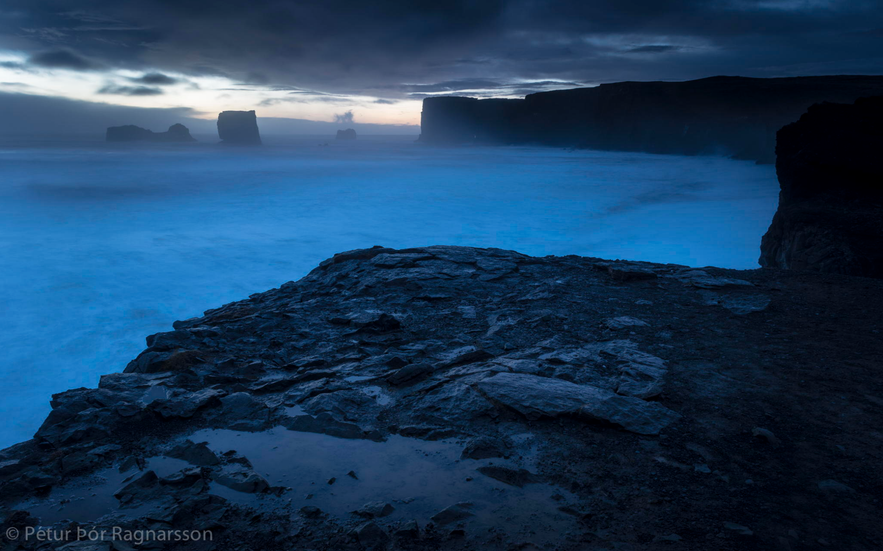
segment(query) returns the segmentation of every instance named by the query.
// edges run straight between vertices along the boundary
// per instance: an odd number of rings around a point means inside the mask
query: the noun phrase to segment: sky
[[[259,117],[303,119],[339,124],[417,125],[423,98],[438,95],[467,95],[479,97],[520,97],[528,93],[627,80],[685,80],[723,74],[760,77],[883,73],[883,0],[204,0],[1,0],[0,5],[0,113],[14,111],[23,119],[46,110],[34,95],[56,110],[143,108],[119,113],[140,113],[158,124],[173,115],[212,120],[224,109],[256,110]]]

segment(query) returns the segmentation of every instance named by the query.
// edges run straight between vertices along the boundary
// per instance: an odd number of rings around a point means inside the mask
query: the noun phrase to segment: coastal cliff
[[[174,124],[165,132],[159,133],[133,125],[128,125],[112,127],[108,127],[106,133],[106,142],[134,142],[138,141],[155,142],[195,142],[196,140],[190,134],[189,130],[183,124]]]
[[[217,126],[219,137],[224,144],[245,145],[260,145],[262,142],[259,131],[256,118],[256,113],[253,111],[225,111],[220,113],[218,117]]]
[[[175,330],[147,337],[147,348],[121,372],[102,376],[97,389],[76,389],[52,396],[53,409],[33,439],[0,452],[0,501],[4,534],[24,534],[29,527],[211,531],[211,541],[148,544],[148,548],[241,550],[340,549],[585,549],[587,544],[601,548],[659,549],[726,550],[833,547],[860,550],[878,548],[883,483],[875,462],[880,444],[868,427],[883,426],[879,365],[869,359],[883,356],[879,311],[883,310],[883,281],[780,270],[737,271],[567,256],[538,258],[496,249],[433,247],[400,250],[379,247],[337,254],[300,280],[173,324]],[[2,549],[132,549],[126,542],[35,541],[19,538]]]
[[[776,169],[781,188],[778,208],[771,225],[762,241],[760,262],[762,266],[883,278],[883,97],[861,98],[852,105],[825,103],[813,106],[798,121],[783,128],[778,132]]]
[[[721,154],[768,163],[774,162],[776,133],[779,128],[797,120],[810,105],[821,102],[852,102],[860,97],[883,94],[883,76],[832,76],[765,79],[721,76],[685,82],[626,82],[603,84],[597,87],[536,93],[519,100],[448,97],[426,98],[423,104],[421,142],[433,144],[470,143],[524,144],[530,143],[555,146],[675,154]]]

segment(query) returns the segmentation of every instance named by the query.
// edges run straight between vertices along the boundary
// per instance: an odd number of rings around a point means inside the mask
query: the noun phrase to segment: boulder
[[[572,415],[588,419],[605,421],[639,434],[654,435],[677,418],[678,414],[656,403],[648,402],[635,397],[618,395],[608,390],[588,385],[580,385],[563,380],[526,374],[499,373],[477,383],[478,388],[491,400],[515,410],[531,419]]]
[[[227,144],[248,145],[259,145],[262,143],[257,124],[255,111],[224,111],[219,114],[217,124],[219,136],[223,143]]]
[[[768,231],[762,239],[760,265],[770,267],[882,278],[883,274],[883,138],[883,96],[859,99],[853,105],[825,103],[812,106],[798,121],[783,128],[777,134],[776,167],[781,189],[778,209]]]

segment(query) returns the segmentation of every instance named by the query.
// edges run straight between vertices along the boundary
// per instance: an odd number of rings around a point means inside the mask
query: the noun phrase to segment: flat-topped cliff
[[[473,143],[534,144],[657,153],[692,154],[718,153],[770,163],[774,161],[776,132],[780,127],[795,121],[813,104],[825,101],[850,103],[863,96],[883,95],[883,76],[832,76],[765,79],[723,76],[683,82],[626,82],[603,84],[597,87],[536,93],[519,100],[442,97],[424,99],[421,142],[430,143]]]
[[[225,111],[220,113],[218,117],[217,125],[219,137],[224,144],[245,145],[259,145],[262,143],[257,123],[255,111]]]
[[[121,372],[103,375],[97,389],[77,389],[52,396],[52,411],[33,439],[0,452],[0,504],[4,533],[24,534],[39,525],[59,529],[190,530],[209,531],[211,542],[152,542],[153,549],[416,549],[637,549],[741,550],[833,548],[863,550],[879,549],[883,483],[878,465],[883,408],[879,359],[883,354],[883,280],[775,270],[738,271],[568,256],[537,258],[505,250],[439,247],[398,250],[379,247],[337,254],[302,279],[174,324],[174,331],[148,336],[146,349]],[[5,548],[54,549],[71,543],[21,538]],[[75,549],[131,549],[129,542],[80,542]]]

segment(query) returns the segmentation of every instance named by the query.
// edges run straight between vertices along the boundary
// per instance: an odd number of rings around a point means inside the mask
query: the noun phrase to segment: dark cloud
[[[134,82],[156,86],[170,85],[178,83],[178,79],[176,79],[161,73],[154,72],[145,74],[140,77],[131,79]]]
[[[636,47],[627,50],[625,53],[663,53],[668,52],[675,51],[679,49],[679,47],[671,45],[646,45],[642,46]]]
[[[388,105],[396,104],[397,102],[393,100],[383,99],[382,98],[374,101],[373,103],[377,104]]]
[[[6,61],[4,62],[0,62],[0,66],[7,69],[22,70],[26,68],[24,64],[17,62],[12,62]]]
[[[187,75],[223,75],[253,87],[293,86],[337,94],[367,94],[392,99],[475,90],[497,91],[502,95],[543,87],[511,84],[549,80],[592,83],[626,80],[682,79],[721,74],[780,76],[814,73],[883,72],[880,48],[883,13],[877,0],[412,0],[251,0],[247,8],[238,0],[4,0],[4,13],[0,20],[0,48],[29,52],[34,65],[89,70],[97,65],[147,71],[154,69]]]
[[[65,69],[79,71],[92,71],[101,68],[100,64],[92,61],[68,49],[57,49],[35,53],[29,58],[28,63],[38,67],[54,69]]]
[[[164,93],[162,89],[153,87],[139,86],[134,87],[114,85],[110,84],[103,87],[96,92],[99,94],[115,95],[136,96],[152,96],[161,95]]]

